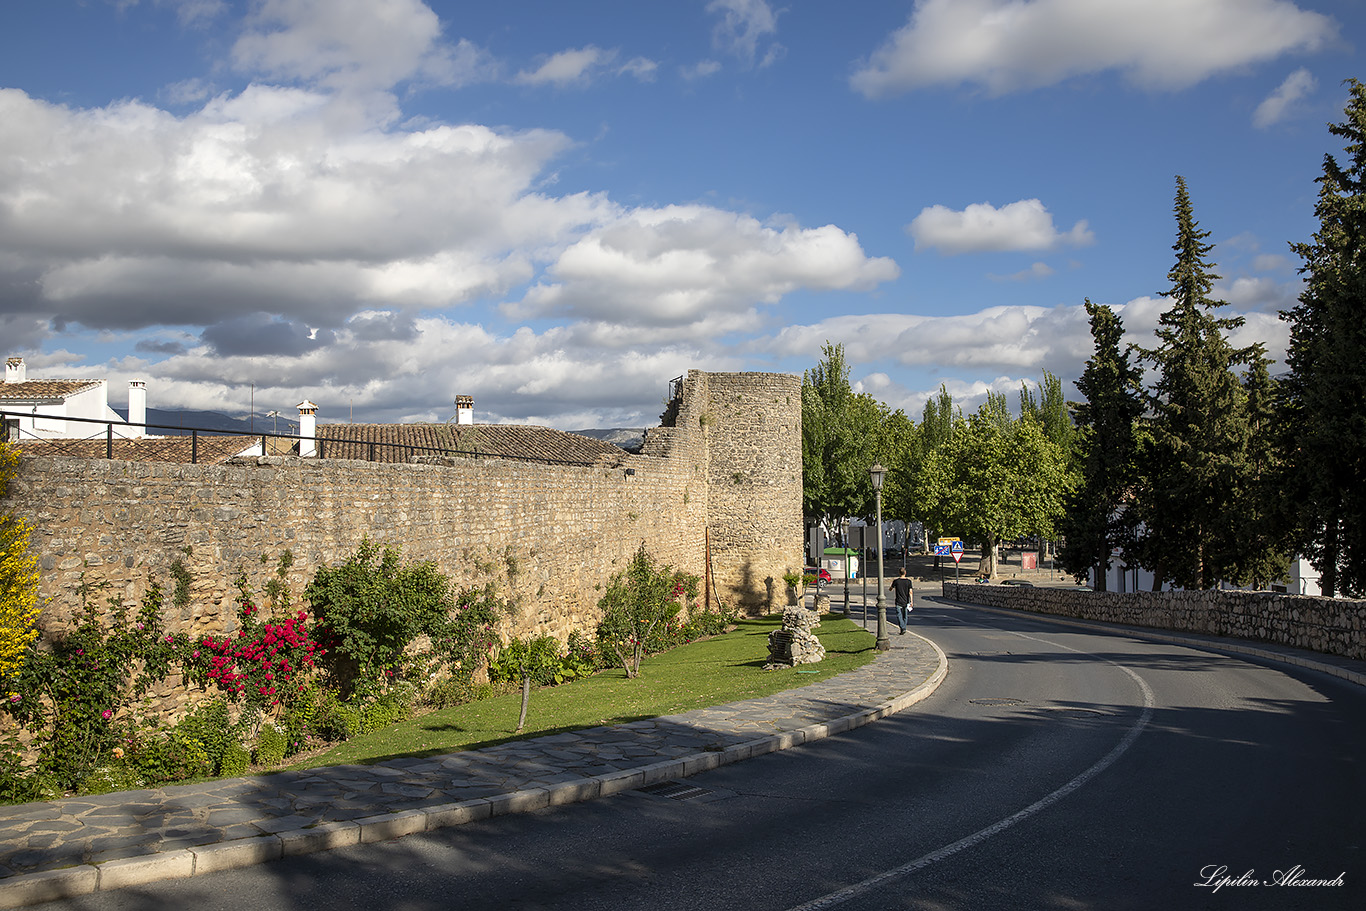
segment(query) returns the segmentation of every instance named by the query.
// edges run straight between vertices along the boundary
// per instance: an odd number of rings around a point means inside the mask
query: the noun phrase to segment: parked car
[[[818,586],[831,582],[831,576],[828,570],[821,568],[811,567],[804,567],[803,573],[804,577],[816,576]]]

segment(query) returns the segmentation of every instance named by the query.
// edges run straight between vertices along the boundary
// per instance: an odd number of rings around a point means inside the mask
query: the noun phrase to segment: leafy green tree
[[[822,362],[804,375],[802,404],[803,418],[803,505],[806,518],[836,527],[849,517],[871,517],[875,508],[869,469],[876,460],[886,464],[908,437],[909,421],[867,393],[855,393],[849,381],[849,369],[842,345],[825,343]]]
[[[1038,421],[1047,437],[1071,459],[1074,455],[1075,430],[1062,388],[1062,381],[1057,375],[1045,370],[1037,394],[1023,383],[1020,392],[1021,418]]]
[[[1303,261],[1307,283],[1297,305],[1280,316],[1291,324],[1287,357],[1289,372],[1283,381],[1291,500],[1297,504],[1298,546],[1318,570],[1325,595],[1366,596],[1366,366],[1366,224],[1366,86],[1352,78],[1343,122],[1329,125],[1330,133],[1346,141],[1347,160],[1341,164],[1331,155],[1325,155],[1315,213],[1320,225],[1311,242],[1291,245]]]
[[[855,396],[849,382],[849,370],[842,345],[827,343],[822,347],[823,360],[814,368],[804,374],[802,393],[803,472],[803,512],[811,520],[830,520],[854,514],[859,504],[859,489],[854,477],[854,464],[859,458],[857,443],[850,425],[850,414]]]
[[[920,518],[920,505],[915,484],[915,465],[919,444],[919,429],[904,412],[898,409],[888,415],[882,426],[882,439],[879,447],[879,461],[887,470],[883,491],[883,514],[886,521],[900,520],[908,524]]]
[[[992,393],[977,414],[955,425],[947,440],[925,460],[919,480],[925,501],[925,513],[930,523],[942,531],[950,531],[981,543],[985,575],[994,576],[997,545],[1003,540],[1029,534],[1052,539],[1070,482],[1066,456],[1057,445],[1046,437],[1038,421],[1012,420],[1002,395]]]
[[[670,566],[657,566],[643,544],[626,569],[613,575],[598,605],[604,616],[597,629],[597,641],[601,654],[616,653],[629,679],[640,676],[640,665],[648,650],[648,644],[656,631],[676,622],[684,598],[695,598],[699,579],[694,575],[675,570]]]
[[[925,463],[931,455],[949,439],[956,421],[962,421],[961,413],[956,410],[951,395],[942,383],[939,392],[927,400],[922,411],[922,422],[914,428],[914,435],[908,447],[895,450],[886,464],[889,470],[887,485],[891,492],[884,494],[884,507],[891,501],[891,511],[886,514],[908,522],[918,520],[925,524],[923,545],[928,545],[930,523],[924,505],[925,496],[921,486]]]
[[[1140,461],[1145,469],[1136,505],[1144,530],[1138,549],[1143,563],[1153,574],[1155,590],[1166,580],[1184,588],[1210,588],[1236,574],[1239,543],[1229,534],[1224,510],[1236,495],[1248,441],[1245,394],[1232,368],[1249,360],[1250,351],[1233,349],[1224,334],[1242,325],[1242,318],[1218,318],[1213,312],[1224,303],[1210,298],[1216,276],[1206,258],[1214,246],[1205,242],[1210,232],[1198,230],[1184,178],[1178,176],[1175,209],[1178,225],[1175,264],[1169,272],[1171,307],[1159,318],[1157,349],[1141,349],[1142,357],[1158,371],[1149,403],[1153,416],[1149,424],[1151,439]]]
[[[1144,411],[1141,368],[1131,365],[1129,351],[1120,347],[1124,331],[1122,321],[1108,306],[1093,304],[1088,298],[1084,305],[1089,318],[1094,349],[1076,386],[1085,400],[1073,406],[1079,485],[1067,498],[1065,513],[1058,526],[1065,541],[1059,551],[1060,566],[1079,579],[1094,569],[1097,590],[1104,590],[1114,548],[1126,546],[1132,539],[1135,514],[1125,506],[1136,477],[1137,425]]]

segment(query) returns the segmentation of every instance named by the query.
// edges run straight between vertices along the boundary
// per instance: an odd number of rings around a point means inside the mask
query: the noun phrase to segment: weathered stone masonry
[[[1099,592],[1087,590],[978,584],[944,583],[945,597],[963,602],[1082,619],[1275,643],[1355,659],[1366,659],[1366,602],[1296,595],[1230,591]]]
[[[783,572],[802,566],[800,378],[774,374],[718,374],[693,371],[685,378],[677,426],[650,430],[643,451],[589,466],[548,465],[492,458],[437,460],[407,465],[274,457],[216,465],[40,458],[24,460],[5,505],[34,523],[33,543],[41,559],[45,625],[65,624],[80,607],[82,586],[101,604],[112,594],[136,603],[152,577],[171,589],[170,565],[180,559],[191,573],[193,598],[183,614],[166,618],[171,629],[197,633],[234,629],[233,581],[242,571],[260,593],[286,548],[295,556],[289,581],[297,597],[318,566],[345,560],[364,537],[401,546],[406,558],[431,559],[461,587],[493,582],[517,607],[507,633],[567,636],[572,629],[592,629],[602,588],[643,543],[659,561],[702,575],[708,536],[718,594],[730,604],[750,611],[780,608]]]

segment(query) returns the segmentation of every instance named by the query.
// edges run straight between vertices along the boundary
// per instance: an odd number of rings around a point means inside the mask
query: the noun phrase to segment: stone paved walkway
[[[891,714],[930,695],[947,672],[947,660],[934,643],[915,635],[898,636],[893,629],[892,649],[861,669],[769,697],[612,726],[600,727],[435,757],[399,759],[368,766],[338,766],[0,808],[0,908],[25,907],[51,899],[222,870],[352,844],[379,841],[502,814],[591,799],[695,773],[839,733]]]

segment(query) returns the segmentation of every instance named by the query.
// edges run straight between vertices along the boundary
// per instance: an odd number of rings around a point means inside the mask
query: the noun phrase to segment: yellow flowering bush
[[[38,634],[36,624],[39,612],[38,595],[38,564],[36,556],[29,551],[29,538],[31,527],[26,521],[9,513],[0,513],[0,697],[9,698],[7,683],[22,666],[28,649]],[[0,499],[4,496],[18,463],[18,451],[5,443],[0,443]]]

